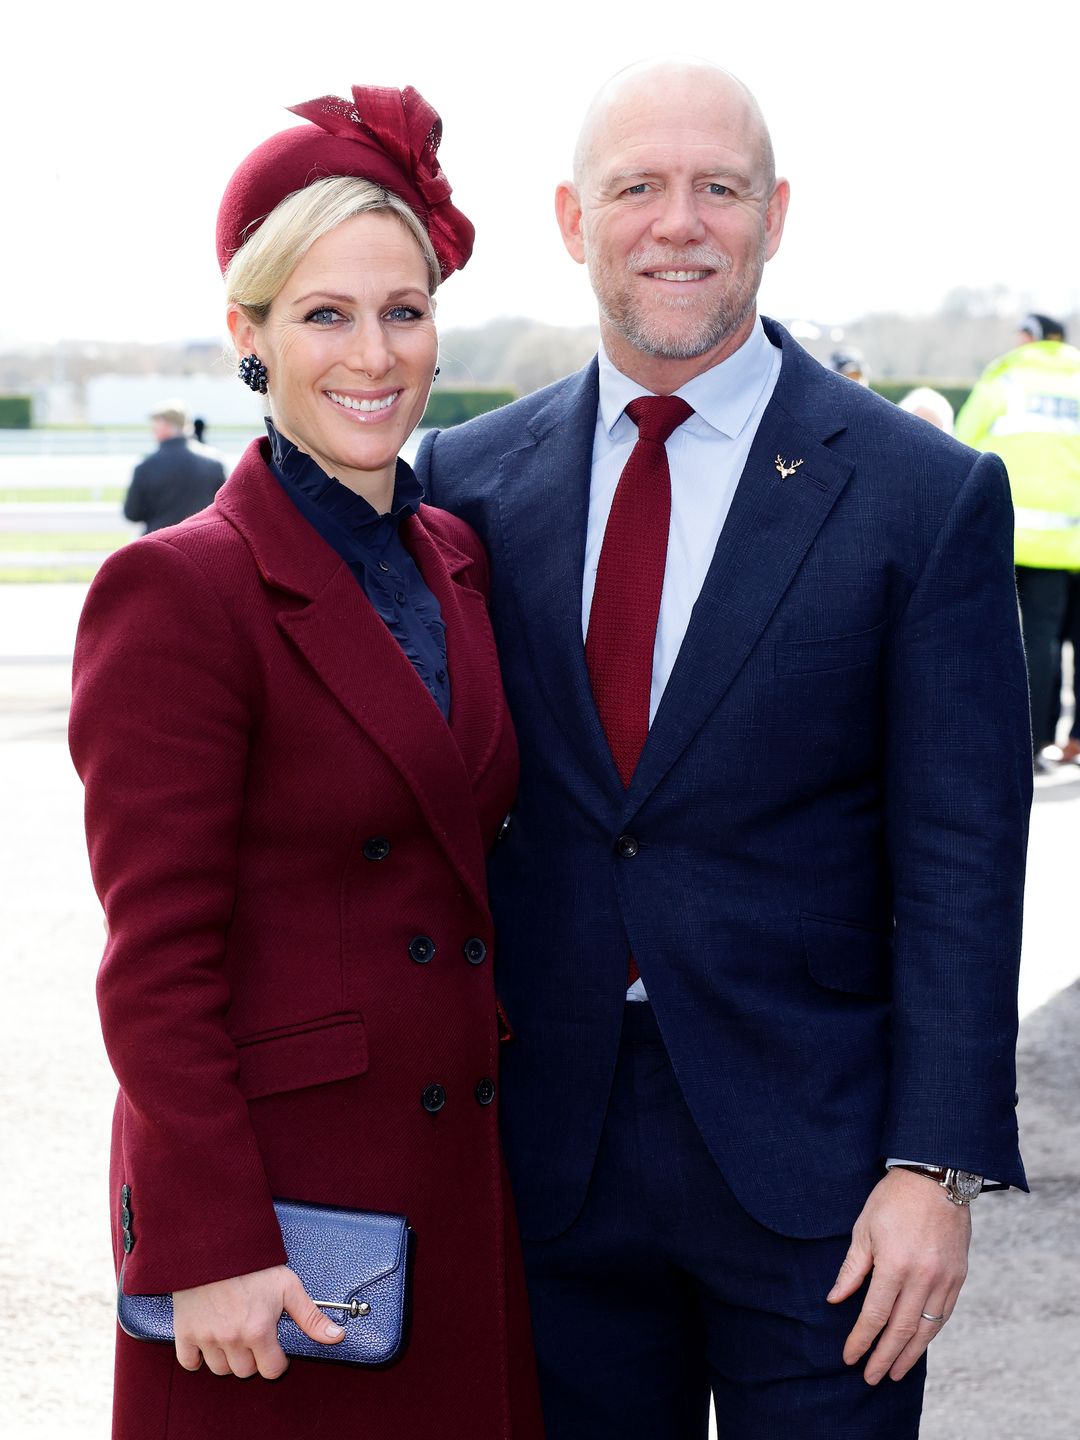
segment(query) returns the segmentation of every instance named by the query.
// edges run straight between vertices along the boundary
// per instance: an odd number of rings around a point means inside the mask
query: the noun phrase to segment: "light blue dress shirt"
[[[770,343],[759,319],[741,348],[676,391],[696,412],[665,442],[671,479],[671,514],[663,590],[654,651],[649,716],[651,725],[673,669],[764,410],[772,396],[780,370],[781,351]],[[594,442],[582,594],[582,633],[587,632],[603,538],[618,481],[637,440],[637,428],[624,412],[631,400],[651,393],[616,369],[601,346],[599,353],[599,404]],[[627,991],[628,1000],[648,999],[640,978]]]
[[[671,482],[671,515],[665,574],[654,652],[650,706],[651,723],[670,677],[762,415],[773,393],[781,364],[781,351],[769,342],[759,319],[747,340],[735,353],[674,392],[696,412],[666,442]],[[599,354],[599,403],[594,443],[582,594],[582,633],[586,636],[604,533],[619,478],[637,440],[637,428],[624,412],[630,400],[651,393],[616,369],[601,346]]]

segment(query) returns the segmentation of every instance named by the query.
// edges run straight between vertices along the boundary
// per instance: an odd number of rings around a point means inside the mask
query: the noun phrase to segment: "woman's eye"
[[[331,307],[319,307],[305,315],[305,321],[327,327],[340,317],[340,313]]]
[[[391,308],[387,313],[387,318],[393,321],[410,321],[422,318],[424,312],[415,307],[406,305],[399,305]]]

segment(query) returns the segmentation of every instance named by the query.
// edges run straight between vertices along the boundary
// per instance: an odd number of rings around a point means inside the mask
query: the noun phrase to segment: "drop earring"
[[[242,358],[239,364],[237,373],[239,378],[254,392],[266,394],[267,390],[267,369],[265,364],[253,353]]]

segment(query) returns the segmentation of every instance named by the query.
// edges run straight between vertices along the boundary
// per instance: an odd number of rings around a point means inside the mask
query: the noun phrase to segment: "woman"
[[[362,88],[296,108],[311,123],[276,135],[246,158],[227,188],[218,221],[218,245],[243,379],[269,396],[268,440],[253,443],[210,508],[115,554],[91,586],[76,646],[70,747],[85,785],[89,855],[110,933],[98,985],[104,1035],[120,1083],[111,1174],[115,1246],[129,1294],[174,1292],[176,1350],[118,1336],[114,1435],[123,1439],[322,1435],[536,1437],[541,1433],[519,1255],[498,1149],[495,1088],[499,1034],[483,864],[514,793],[516,753],[485,608],[486,559],[467,525],[426,507],[398,450],[423,413],[438,354],[430,299],[437,283],[468,258],[472,236],[435,158],[441,122],[416,92]],[[381,1372],[284,1359],[275,1334],[282,1309],[329,1349],[338,1330],[288,1269],[271,1197],[406,1214],[417,1236],[410,1338],[403,1359]]]

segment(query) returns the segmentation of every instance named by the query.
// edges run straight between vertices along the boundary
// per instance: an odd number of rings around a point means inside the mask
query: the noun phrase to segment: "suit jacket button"
[[[130,1230],[125,1228],[123,1232],[123,1246],[125,1253],[130,1253],[133,1248],[134,1243],[134,1239]]]
[[[473,965],[481,965],[487,956],[487,948],[483,940],[474,937],[467,940],[464,946],[464,954],[469,963]]]
[[[475,1091],[475,1098],[481,1106],[489,1106],[495,1098],[496,1088],[494,1082],[488,1077],[484,1077],[477,1085]]]
[[[441,1110],[446,1102],[446,1092],[442,1085],[436,1083],[428,1086],[424,1091],[421,1098],[423,1107],[428,1113],[435,1114]]]
[[[389,855],[391,848],[390,841],[383,837],[371,837],[363,844],[363,856],[370,861],[381,861]]]
[[[130,1208],[126,1206],[122,1206],[120,1213],[122,1227],[126,1229],[130,1226],[132,1218]]]
[[[430,937],[420,935],[415,937],[410,941],[408,949],[410,957],[418,964],[427,964],[432,959],[435,952],[435,946]]]
[[[627,859],[635,857],[639,852],[639,845],[637,841],[633,836],[627,835],[621,835],[616,842],[616,852],[622,858]]]
[[[121,1191],[121,1197],[122,1203],[125,1207],[130,1203],[131,1195],[131,1186],[124,1184]]]

